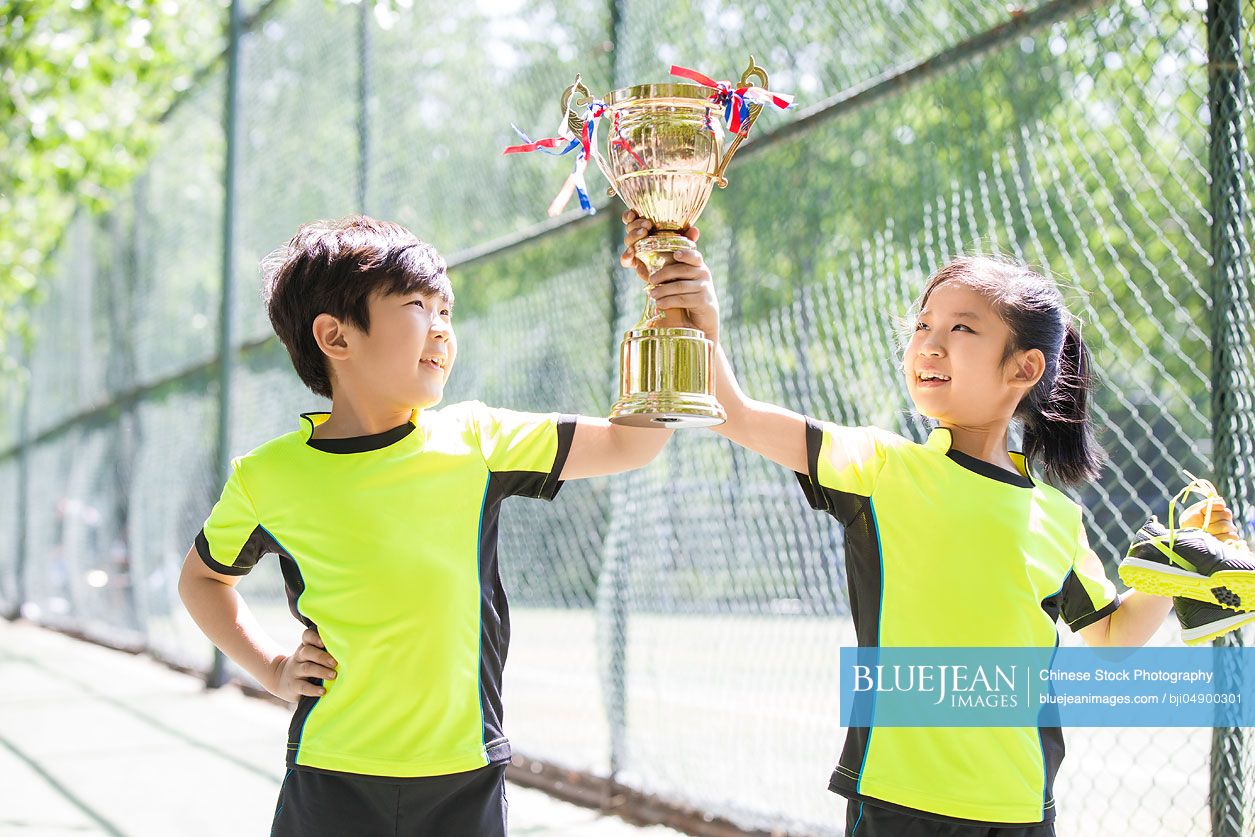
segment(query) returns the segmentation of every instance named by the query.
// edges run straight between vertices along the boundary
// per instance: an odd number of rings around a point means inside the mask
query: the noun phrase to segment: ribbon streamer
[[[504,149],[502,154],[525,153],[539,150],[552,156],[563,156],[574,148],[579,145],[579,140],[561,137],[546,138],[533,141],[516,126],[512,126],[516,133],[524,140],[524,144],[511,146]],[[551,150],[560,147],[560,151]]]
[[[573,193],[578,197],[582,210],[589,214],[595,214],[588,192],[584,175],[589,161],[595,152],[597,123],[609,110],[603,101],[596,100],[588,104],[579,137],[572,137],[563,133],[565,122],[559,127],[559,136],[536,140],[532,140],[516,126],[511,126],[524,142],[504,149],[503,154],[525,153],[537,151],[554,156],[563,156],[579,148],[572,171],[549,206],[547,212],[551,218],[559,214],[565,209]],[[612,119],[612,130],[615,134],[610,145],[629,153],[641,168],[646,168],[645,162],[622,132],[619,123],[619,114],[616,110]]]
[[[777,94],[758,86],[744,85],[733,88],[730,81],[717,81],[695,70],[673,64],[670,71],[671,75],[690,80],[704,86],[714,88],[716,92],[710,97],[710,101],[724,108],[724,118],[729,130],[734,133],[748,133],[748,128],[744,127],[749,118],[749,107],[751,103],[765,106],[769,105],[779,110],[785,110],[792,106],[794,98],[791,94]]]
[[[553,156],[563,156],[579,148],[571,173],[548,208],[549,217],[561,214],[573,194],[577,195],[582,209],[589,214],[595,214],[588,192],[584,175],[589,161],[596,153],[596,126],[609,110],[603,101],[595,100],[587,106],[579,136],[569,135],[565,114],[556,136],[533,141],[516,126],[511,125],[524,143],[504,148],[503,154],[527,153],[537,151]],[[673,65],[670,71],[672,75],[690,80],[716,91],[708,100],[723,108],[725,121],[731,133],[747,135],[751,103],[786,111],[793,103],[793,95],[774,93],[758,86],[744,85],[734,88],[729,81],[717,81],[695,70]],[[612,114],[610,146],[629,154],[642,170],[648,167],[621,130],[619,110]],[[703,119],[706,130],[714,133],[708,108]]]
[[[537,151],[554,156],[563,156],[578,148],[580,152],[577,156],[572,171],[548,208],[548,216],[553,217],[561,213],[569,202],[572,193],[577,194],[582,209],[589,214],[596,214],[588,195],[584,174],[586,168],[592,141],[592,133],[586,120],[581,137],[569,137],[563,136],[532,140],[516,126],[511,126],[524,141],[522,145],[510,146],[503,150],[503,154],[525,153]]]

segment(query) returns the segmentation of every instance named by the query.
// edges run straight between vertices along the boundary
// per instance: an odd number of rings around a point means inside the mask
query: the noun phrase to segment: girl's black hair
[[[914,310],[922,310],[932,292],[945,281],[959,282],[983,294],[1011,332],[1001,363],[1007,362],[1016,352],[1038,348],[1045,356],[1046,368],[1038,383],[1020,400],[1013,417],[1021,419],[1023,427],[1023,452],[1028,461],[1040,464],[1046,479],[1065,485],[1077,485],[1098,479],[1107,456],[1096,440],[1088,413],[1089,399],[1097,381],[1089,351],[1055,281],[1021,264],[988,256],[963,256],[947,264],[931,276]]]

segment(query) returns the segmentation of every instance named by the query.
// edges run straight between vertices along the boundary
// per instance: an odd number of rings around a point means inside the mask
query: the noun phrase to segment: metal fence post
[[[1207,7],[1210,131],[1209,144],[1212,273],[1212,434],[1216,483],[1249,537],[1249,514],[1252,510],[1252,488],[1246,478],[1255,459],[1248,429],[1255,415],[1250,396],[1252,389],[1251,371],[1255,366],[1250,330],[1255,324],[1251,306],[1255,298],[1248,269],[1250,253],[1246,251],[1243,114],[1247,105],[1242,67],[1242,0],[1210,0]],[[1210,806],[1212,833],[1216,837],[1238,837],[1243,833],[1244,803],[1243,728],[1217,726],[1212,735]],[[1241,632],[1233,632],[1215,642],[1218,647],[1241,646]],[[1221,672],[1236,681],[1241,672]]]
[[[19,414],[17,470],[18,477],[16,551],[14,573],[14,602],[10,620],[20,618],[27,596],[26,571],[29,548],[28,543],[29,519],[30,472],[29,468],[31,403],[33,390],[33,378],[29,373],[33,352],[28,344],[24,353],[25,357],[22,366],[27,372],[23,383],[22,402]]]
[[[374,4],[362,1],[359,5],[358,25],[359,76],[358,81],[358,153],[357,211],[363,214],[367,213],[370,160],[369,110],[369,97],[371,85],[371,50],[370,15]]]
[[[231,385],[235,348],[234,323],[235,274],[234,253],[234,213],[236,177],[239,51],[242,22],[240,0],[232,0],[229,13],[225,121],[224,199],[222,237],[222,289],[220,303],[218,354],[218,425],[215,473],[225,482],[230,472]],[[211,688],[221,687],[226,681],[225,656],[215,647],[213,662],[206,684]]]
[[[629,493],[626,487],[631,477],[620,476],[611,488],[608,512],[610,519],[606,534],[597,608],[604,611],[602,624],[605,640],[600,647],[607,656],[602,665],[603,698],[609,731],[609,769],[612,782],[622,768],[626,746],[627,702],[626,690],[627,600],[627,570],[631,557],[624,554],[632,542],[622,531],[623,519],[628,513],[624,506]],[[621,272],[616,263],[609,271],[609,336],[610,360],[607,393],[616,393],[618,381],[619,339],[618,331],[619,315],[618,285]],[[618,218],[608,213],[608,237],[611,253],[617,254],[622,240]]]
[[[627,599],[627,569],[630,557],[622,554],[631,541],[628,537],[614,539],[608,538],[608,544],[618,540],[618,559],[610,567],[612,588],[610,629],[611,635],[609,669],[612,687],[607,706],[610,731],[610,773],[612,782],[617,780],[626,759],[627,695],[626,681],[628,616]],[[621,279],[621,267],[612,261],[610,272],[610,392],[616,392],[619,372],[619,307],[618,284]],[[609,32],[610,36],[610,85],[613,90],[621,77],[619,61],[622,31],[622,12],[619,0],[610,0]],[[616,212],[607,210],[610,252],[617,255],[622,241],[622,229]],[[619,505],[611,504],[611,515],[627,513]]]

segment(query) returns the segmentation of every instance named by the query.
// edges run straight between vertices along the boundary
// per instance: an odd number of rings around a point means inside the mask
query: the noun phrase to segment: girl
[[[843,523],[851,611],[859,646],[1053,646],[1060,617],[1090,645],[1143,645],[1172,608],[1172,599],[1134,591],[1119,596],[1087,543],[1080,506],[1044,480],[1074,486],[1096,478],[1104,460],[1086,413],[1092,385],[1090,356],[1054,282],[1020,265],[980,256],[956,259],[930,277],[916,305],[899,367],[916,410],[937,423],[923,445],[877,427],[843,427],[748,398],[740,389],[721,346],[716,353],[717,394],[729,418],[714,431],[794,471],[810,504]],[[846,832],[861,837],[971,836],[1042,837],[1054,834],[1055,801],[1051,788],[1065,748],[1058,728],[869,728],[850,728],[829,788],[848,798]],[[632,253],[635,242],[650,233],[650,223],[628,211],[623,265],[637,268],[661,310],[686,309],[689,319],[719,345],[718,302],[700,252],[680,252],[651,279]],[[1222,536],[1235,535],[1224,501],[1214,496],[1190,509],[1179,525],[1198,525],[1210,507],[1209,532]],[[1023,452],[1007,450],[1007,429],[1013,418],[1024,423]]]

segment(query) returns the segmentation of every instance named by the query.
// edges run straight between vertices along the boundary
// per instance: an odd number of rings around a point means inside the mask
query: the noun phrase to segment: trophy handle
[[[577,74],[575,82],[564,91],[561,98],[561,107],[567,128],[576,136],[582,135],[584,121],[579,109],[586,107],[593,102],[594,98],[586,85],[582,82],[581,75]],[[612,197],[616,194],[617,184],[604,158],[596,148],[590,148],[590,155],[611,185],[607,195]],[[577,92],[582,96],[572,101],[573,97]]]
[[[763,109],[763,105],[755,104],[750,104],[748,117],[742,125],[740,130],[722,156],[714,174],[717,185],[721,188],[726,188],[727,182],[724,173],[728,164],[739,146],[747,136],[750,129]],[[740,81],[741,85],[748,85],[755,77],[759,81],[758,86],[770,90],[768,76],[765,69],[755,63],[755,57],[751,54],[749,58],[749,65],[742,75]]]
[[[576,108],[582,105],[586,107],[592,100],[591,94],[587,86],[582,82],[581,75],[577,74],[574,83],[564,90],[561,99],[561,107],[567,127],[577,136],[581,134],[583,125],[583,120]],[[582,94],[581,98],[572,103],[571,99],[576,92]]]

